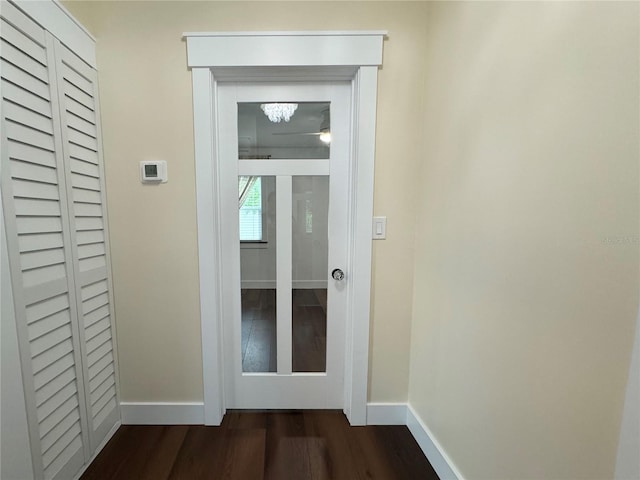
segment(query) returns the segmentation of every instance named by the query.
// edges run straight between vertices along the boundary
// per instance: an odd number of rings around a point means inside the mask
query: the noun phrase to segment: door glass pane
[[[240,176],[239,181],[240,258],[241,266],[241,322],[242,362],[243,372],[276,372],[276,248],[275,223],[276,207],[275,177],[271,176],[256,177]]]
[[[327,324],[326,309],[327,305],[328,233],[329,176],[297,176],[293,178],[292,246],[292,368],[293,372],[326,372],[326,328]]]
[[[331,137],[330,130],[330,102],[308,102],[304,103],[238,103],[238,154],[240,159],[329,159]]]

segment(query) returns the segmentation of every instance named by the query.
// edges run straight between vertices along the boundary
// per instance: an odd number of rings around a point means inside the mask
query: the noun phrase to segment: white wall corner
[[[464,478],[431,431],[419,417],[410,405],[406,403],[367,403],[367,425],[406,425],[419,446],[438,475],[443,480],[464,480]]]
[[[632,355],[622,420],[617,455],[615,475],[615,480],[635,480],[640,479],[640,311],[636,323],[636,333]]]
[[[149,403],[121,402],[121,406],[122,425],[204,425],[204,402],[166,403]]]
[[[441,480],[464,480],[464,478],[431,431],[413,409],[409,404],[407,410],[406,424],[415,439]]]

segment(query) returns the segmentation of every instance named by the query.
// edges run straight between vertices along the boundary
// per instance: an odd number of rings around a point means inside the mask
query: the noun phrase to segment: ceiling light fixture
[[[298,106],[298,104],[294,103],[268,103],[264,104],[261,104],[261,108],[265,114],[271,122],[278,123],[283,119],[286,123],[290,120]]]
[[[323,143],[328,144],[331,142],[331,134],[329,131],[325,131],[320,133],[319,138]]]

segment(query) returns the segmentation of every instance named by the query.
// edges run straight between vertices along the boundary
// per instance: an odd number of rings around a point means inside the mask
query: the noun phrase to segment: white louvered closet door
[[[57,75],[61,112],[66,180],[69,193],[69,206],[72,235],[72,250],[83,355],[86,360],[83,365],[92,451],[98,446],[120,418],[117,396],[118,384],[113,333],[114,327],[111,312],[112,299],[109,269],[108,242],[104,188],[97,95],[96,72],[64,46],[56,41]]]
[[[9,3],[3,1],[1,26],[2,154],[2,184],[6,231],[10,258],[17,326],[35,478],[71,478],[84,463],[89,453],[87,419],[73,274],[70,230],[57,101],[53,38]]]
[[[27,413],[35,479],[72,479],[120,419],[112,295],[98,108],[95,70],[9,2],[2,1],[0,10],[2,122],[1,155],[2,196]]]

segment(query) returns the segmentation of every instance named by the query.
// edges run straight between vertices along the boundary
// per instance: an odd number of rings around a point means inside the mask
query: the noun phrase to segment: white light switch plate
[[[386,224],[387,216],[378,216],[373,218],[373,228],[372,237],[374,240],[385,239],[386,237]]]

